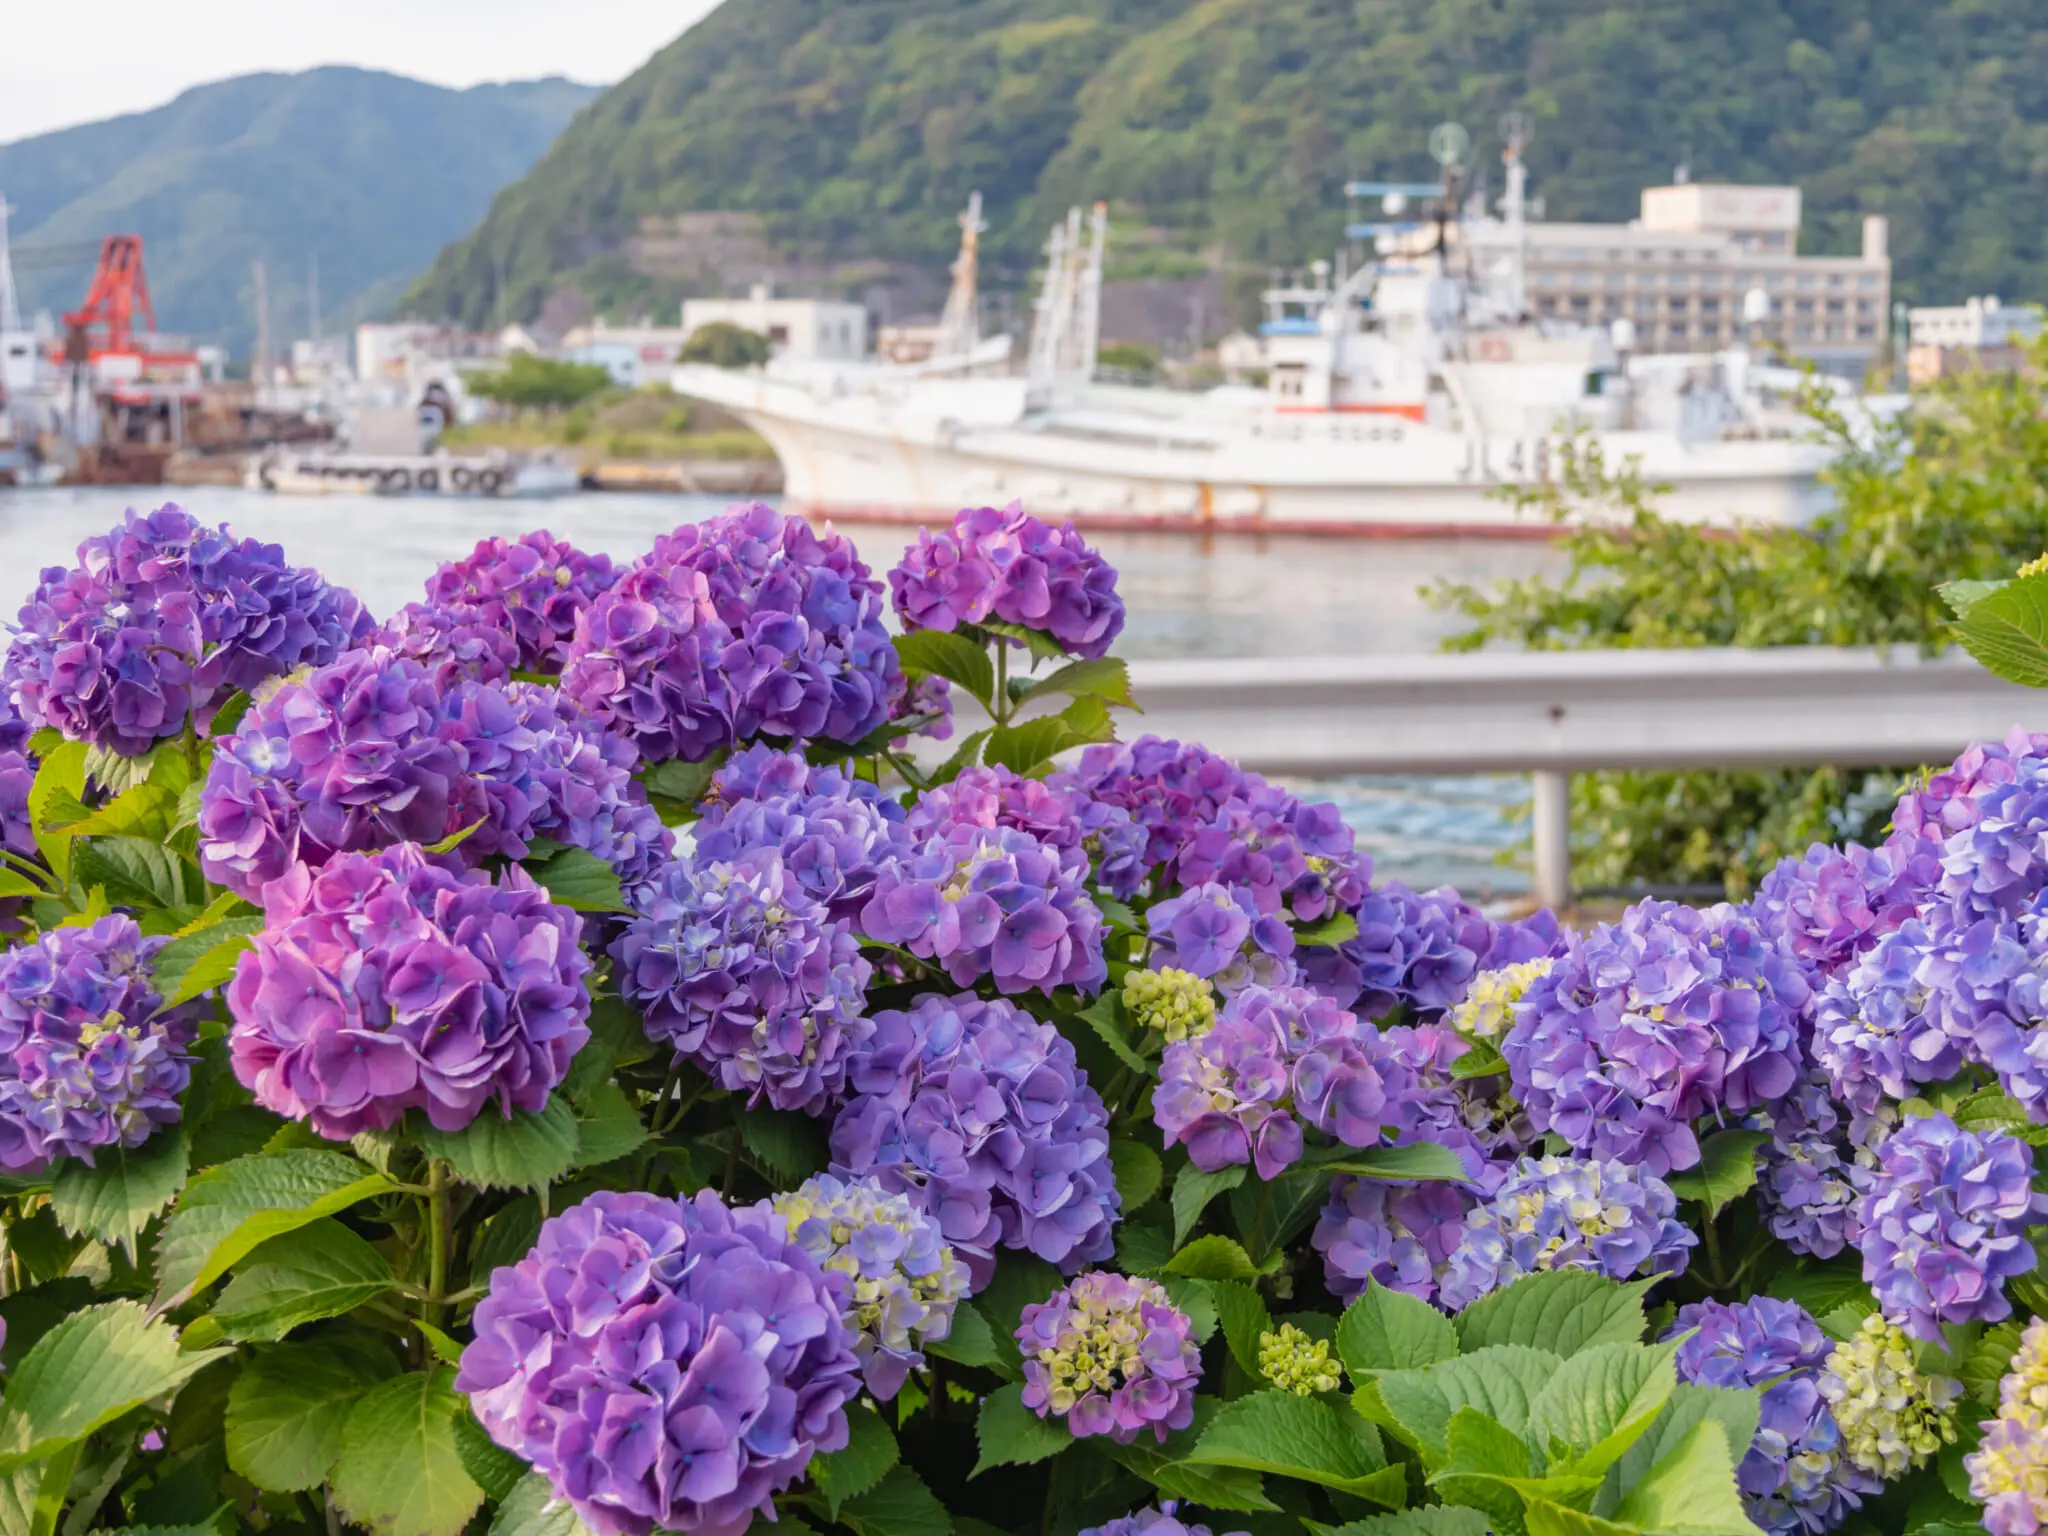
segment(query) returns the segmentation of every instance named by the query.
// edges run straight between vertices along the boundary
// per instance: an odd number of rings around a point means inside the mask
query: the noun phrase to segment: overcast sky
[[[616,82],[715,6],[719,0],[160,0],[4,0],[0,25],[0,144],[67,126],[160,106],[192,85],[257,71],[298,71],[326,63],[380,68],[452,86],[557,74],[592,83]]]

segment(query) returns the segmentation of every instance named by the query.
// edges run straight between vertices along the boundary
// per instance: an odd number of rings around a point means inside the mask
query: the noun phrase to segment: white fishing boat
[[[1263,384],[1195,392],[1119,386],[1096,378],[1105,211],[1084,224],[1078,211],[1053,232],[1024,371],[996,372],[1001,357],[972,327],[978,220],[970,209],[941,351],[918,367],[772,364],[751,371],[682,366],[672,387],[737,414],[776,449],[793,506],[839,519],[922,519],[1019,498],[1031,509],[1093,525],[1358,533],[1553,533],[1550,522],[1517,509],[1504,489],[1548,480],[1574,438],[1596,444],[1609,467],[1634,462],[1646,479],[1666,485],[1665,514],[1690,521],[1799,523],[1827,503],[1817,477],[1831,457],[1794,404],[1810,376],[1735,348],[1708,353],[1635,355],[1628,321],[1611,328],[1534,315],[1522,292],[1523,167],[1511,140],[1500,218],[1460,203],[1452,170],[1440,188],[1388,188],[1389,195],[1436,192],[1428,219],[1383,229],[1370,256],[1354,266],[1318,262],[1309,278],[1264,295]],[[1769,309],[1761,290],[1746,297],[1745,310]]]
[[[570,494],[581,486],[577,467],[548,456],[357,453],[315,449],[305,451],[273,450],[249,460],[244,476],[247,487],[291,495],[363,494],[533,498]]]

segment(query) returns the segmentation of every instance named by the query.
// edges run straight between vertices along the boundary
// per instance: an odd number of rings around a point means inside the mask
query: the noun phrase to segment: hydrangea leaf
[[[1763,1291],[1772,1297],[1796,1301],[1818,1320],[1844,1307],[1854,1307],[1859,1319],[1878,1309],[1873,1294],[1862,1277],[1860,1257],[1852,1252],[1829,1261],[1802,1259],[1774,1274]]]
[[[169,834],[178,803],[178,792],[153,782],[140,782],[127,789],[105,805],[77,820],[62,823],[52,827],[72,837],[130,834],[161,841]]]
[[[585,849],[570,847],[562,849],[538,865],[522,866],[537,884],[545,888],[553,901],[574,911],[606,914],[630,912],[616,868]]]
[[[169,1007],[186,1002],[231,980],[241,953],[251,947],[253,935],[262,930],[264,919],[259,916],[229,917],[197,931],[174,938],[156,955],[155,980]]]
[[[69,834],[50,830],[54,818],[79,819],[66,814],[69,807],[79,806],[85,783],[86,743],[73,741],[63,741],[39,753],[40,762],[30,789],[27,808],[37,844],[50,868],[61,878],[68,878],[71,841]]]
[[[1000,1465],[1028,1465],[1058,1454],[1075,1442],[1062,1420],[1042,1418],[1022,1403],[1022,1385],[1012,1383],[984,1398],[977,1418],[976,1431],[979,1456],[970,1478]]]
[[[604,1082],[584,1094],[574,1107],[578,1140],[574,1168],[597,1167],[629,1155],[651,1138],[638,1110],[616,1084]]]
[[[207,1286],[262,1243],[372,1197],[395,1192],[396,1185],[355,1158],[328,1151],[296,1150],[238,1158],[191,1178],[156,1243],[158,1302],[163,1307]]]
[[[1529,1442],[1484,1413],[1468,1406],[1459,1408],[1450,1419],[1446,1433],[1446,1461],[1435,1482],[1458,1476],[1481,1475],[1501,1479],[1528,1479],[1534,1471]]]
[[[591,1036],[573,1059],[560,1087],[577,1103],[606,1083],[619,1066],[650,1059],[654,1049],[647,1037],[640,1016],[617,996],[608,994],[593,997],[587,1022]]]
[[[1994,1411],[1999,1403],[2001,1380],[2010,1371],[2022,1337],[2022,1323],[2016,1319],[2009,1319],[1986,1330],[1965,1354],[1962,1365],[1957,1374],[1963,1382],[1971,1399]]]
[[[1417,1142],[1404,1146],[1357,1149],[1341,1148],[1332,1157],[1315,1160],[1321,1173],[1403,1181],[1429,1180],[1444,1181],[1464,1181],[1470,1176],[1462,1160],[1449,1148],[1433,1143]]]
[[[1735,1479],[1735,1463],[1721,1425],[1704,1422],[1694,1426],[1677,1445],[1625,1494],[1613,1515],[1617,1522],[1678,1536],[1751,1536],[1755,1529],[1746,1514]]]
[[[1177,1249],[1181,1248],[1209,1202],[1218,1195],[1235,1188],[1244,1182],[1248,1169],[1243,1165],[1233,1165],[1208,1173],[1190,1164],[1183,1168],[1175,1178],[1171,1201],[1174,1217],[1173,1246]]]
[[[355,1402],[345,1424],[328,1491],[335,1508],[345,1517],[385,1536],[458,1536],[484,1500],[483,1492],[466,1472],[455,1442],[454,1422],[468,1408],[453,1390],[454,1369],[442,1365],[429,1371],[408,1373],[372,1388]]]
[[[1248,1377],[1254,1381],[1260,1380],[1259,1356],[1260,1334],[1274,1330],[1274,1324],[1265,1300],[1251,1286],[1235,1281],[1216,1281],[1209,1284],[1209,1290],[1231,1354]]]
[[[1615,1523],[1545,1499],[1537,1498],[1526,1501],[1523,1516],[1528,1536],[1643,1536],[1637,1527]]]
[[[1975,603],[2006,586],[2009,580],[1969,580],[1965,579],[1936,584],[1936,591],[1958,619],[1964,617]]]
[[[1015,1336],[1024,1306],[1045,1302],[1062,1284],[1060,1273],[1044,1261],[1014,1250],[1001,1253],[993,1276],[975,1297],[974,1305],[983,1310],[1012,1376],[1021,1376],[1021,1356]]]
[[[1074,1015],[1088,1026],[1124,1065],[1149,1076],[1153,1065],[1133,1047],[1118,1011],[1116,999],[1106,992]],[[1103,904],[1098,897],[1098,907]]]
[[[265,1243],[240,1267],[216,1303],[213,1314],[229,1337],[242,1341],[276,1341],[304,1323],[342,1314],[383,1294],[394,1282],[389,1261],[363,1238],[335,1220],[320,1220]]]
[[[830,1158],[821,1122],[799,1112],[756,1107],[741,1115],[738,1120],[742,1140],[748,1151],[774,1176],[793,1184],[825,1168]]]
[[[489,1536],[592,1536],[568,1501],[558,1499],[546,1477],[537,1472],[528,1472],[499,1506],[489,1530]]]
[[[952,1526],[950,1516],[918,1475],[909,1466],[897,1465],[873,1490],[848,1500],[840,1511],[840,1523],[859,1536],[951,1536]]]
[[[649,796],[670,801],[694,814],[695,806],[709,788],[714,774],[723,761],[723,753],[693,764],[675,758],[650,766],[641,777]]]
[[[1698,1201],[1705,1206],[1710,1220],[1731,1202],[1754,1187],[1757,1173],[1757,1149],[1770,1139],[1767,1133],[1741,1129],[1727,1129],[1710,1136],[1700,1145],[1701,1162],[1694,1168],[1669,1175],[1666,1182],[1678,1199]]]
[[[1163,1166],[1159,1155],[1141,1141],[1121,1138],[1112,1142],[1109,1152],[1123,1211],[1128,1213],[1149,1202],[1158,1191],[1163,1181]]]
[[[159,842],[140,837],[121,835],[90,838],[73,843],[71,876],[80,884],[102,886],[115,904],[142,907],[171,907],[184,904],[198,885],[198,877],[177,854]]]
[[[1011,622],[988,619],[976,625],[965,627],[971,632],[977,630],[1021,642],[1028,650],[1034,667],[1041,662],[1067,656],[1067,652],[1058,640],[1048,632]]]
[[[1472,1406],[1520,1435],[1528,1428],[1530,1406],[1562,1364],[1562,1358],[1552,1353],[1515,1343],[1487,1347],[1420,1369],[1382,1371],[1373,1382],[1380,1403],[1405,1439],[1422,1451],[1428,1464],[1441,1463],[1447,1453],[1446,1438],[1450,1419],[1459,1408]]]
[[[1355,1381],[1379,1371],[1421,1368],[1457,1356],[1460,1342],[1453,1321],[1427,1302],[1373,1282],[1345,1311],[1336,1336],[1337,1351]]]
[[[900,663],[906,672],[939,676],[961,687],[986,708],[990,706],[995,694],[995,677],[993,664],[985,648],[958,634],[932,630],[917,630],[897,636],[894,641]]]
[[[1025,774],[1071,747],[1085,744],[1088,738],[1078,735],[1063,715],[1053,715],[992,729],[985,744],[983,760],[990,765],[1007,767],[1020,774]]]
[[[1251,1280],[1266,1272],[1254,1264],[1241,1245],[1234,1239],[1218,1234],[1210,1234],[1180,1248],[1165,1266],[1166,1272],[1200,1279]]]
[[[502,1502],[511,1497],[530,1470],[526,1462],[495,1443],[465,1403],[464,1410],[453,1420],[456,1449],[466,1472],[491,1501]]]
[[[229,1466],[258,1487],[274,1492],[291,1492],[314,1488],[326,1481],[339,1454],[343,1430],[354,1406],[368,1391],[395,1375],[396,1366],[389,1351],[375,1340],[345,1333],[325,1337],[317,1344],[290,1343],[254,1352],[231,1388],[227,1405],[225,1446]]]
[[[1219,1322],[1219,1312],[1213,1297],[1212,1282],[1180,1276],[1166,1275],[1159,1282],[1173,1303],[1189,1320],[1190,1337],[1199,1345],[1205,1344],[1215,1332]]]
[[[1646,1326],[1642,1299],[1653,1281],[1621,1282],[1581,1270],[1564,1269],[1527,1275],[1471,1303],[1454,1321],[1461,1345],[1466,1351],[1502,1344],[1530,1345],[1567,1357],[1596,1344],[1639,1342]]]
[[[140,1302],[115,1300],[70,1314],[45,1333],[11,1371],[0,1411],[0,1475],[49,1458],[149,1400],[167,1395],[211,1362],[226,1356],[228,1350],[181,1349],[178,1331],[166,1322],[151,1319]]]
[[[986,1317],[972,1302],[963,1300],[956,1305],[947,1334],[943,1339],[928,1340],[923,1346],[925,1353],[942,1357],[960,1364],[988,1368],[1003,1374],[1010,1374],[1007,1363],[997,1344],[995,1335]]]
[[[134,1254],[136,1240],[148,1222],[172,1202],[186,1183],[191,1144],[189,1130],[182,1125],[162,1130],[138,1147],[110,1147],[99,1150],[91,1167],[78,1159],[64,1159],[55,1171],[50,1198],[51,1208],[64,1231],[122,1247]]]
[[[1437,1505],[1372,1516],[1327,1529],[1326,1536],[1487,1536],[1489,1528],[1485,1515],[1477,1510],[1448,1505]]]
[[[1761,1394],[1758,1390],[1705,1387],[1681,1382],[1676,1386],[1662,1413],[1608,1470],[1601,1489],[1592,1506],[1594,1513],[1608,1516],[1617,1507],[1624,1492],[1634,1486],[1658,1462],[1678,1446],[1695,1426],[1704,1422],[1718,1423],[1735,1461],[1746,1455],[1756,1435]]]
[[[2013,580],[1995,591],[1978,595],[1952,626],[1964,649],[1989,672],[2027,687],[2048,687],[2048,573]]]
[[[444,1159],[459,1180],[476,1188],[537,1189],[558,1179],[576,1165],[579,1141],[576,1116],[565,1095],[556,1093],[539,1113],[516,1111],[508,1118],[489,1105],[461,1132],[445,1133],[424,1125],[419,1132],[421,1146],[430,1156]]]
[[[1360,926],[1354,913],[1338,911],[1315,923],[1296,928],[1294,936],[1297,946],[1336,947],[1358,936]]]
[[[1197,1465],[1220,1466],[1298,1479],[1398,1507],[1400,1500],[1382,1497],[1390,1480],[1375,1477],[1387,1469],[1400,1474],[1394,1481],[1405,1489],[1405,1475],[1397,1468],[1389,1469],[1377,1433],[1367,1421],[1317,1398],[1269,1389],[1226,1403],[1217,1412],[1186,1460]]]
[[[894,1434],[872,1407],[855,1403],[846,1410],[849,1437],[848,1444],[839,1451],[814,1457],[808,1469],[809,1477],[826,1502],[829,1519],[836,1521],[843,1502],[873,1490],[901,1459]]]
[[[1548,1446],[1551,1469],[1597,1478],[1638,1439],[1667,1403],[1678,1381],[1673,1363],[1677,1342],[1651,1347],[1626,1342],[1591,1346],[1567,1358],[1530,1406],[1529,1433],[1534,1443]]]
[[[1189,1429],[1174,1432],[1163,1445],[1145,1435],[1127,1445],[1095,1443],[1118,1464],[1154,1485],[1162,1497],[1193,1501],[1212,1509],[1245,1512],[1272,1511],[1278,1507],[1266,1496],[1261,1475],[1251,1470],[1196,1463],[1185,1459],[1213,1422],[1221,1407],[1215,1398],[1198,1396],[1194,1401],[1194,1417]]]
[[[1114,706],[1141,712],[1132,695],[1127,662],[1120,658],[1105,657],[1073,661],[1042,679],[1028,680],[1021,697],[1038,697],[1061,693],[1071,697],[1092,696]]]

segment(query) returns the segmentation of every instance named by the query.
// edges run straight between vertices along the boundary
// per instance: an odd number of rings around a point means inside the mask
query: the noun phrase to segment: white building
[[[1954,349],[1979,349],[2007,347],[2034,340],[2041,332],[2043,321],[2041,309],[2031,305],[2003,306],[1997,296],[1971,297],[1958,306],[1912,308],[1908,314],[1910,343]]]
[[[555,355],[563,361],[606,367],[615,382],[632,389],[667,381],[686,335],[686,329],[651,325],[612,326],[600,319],[588,325],[575,327],[565,333]]]
[[[1687,183],[1644,190],[1639,218],[1625,225],[1532,221],[1524,225],[1527,303],[1535,315],[1610,325],[1623,317],[1632,322],[1637,350],[1648,352],[1703,351],[1749,339],[1742,312],[1746,294],[1760,289],[1770,301],[1759,339],[1782,342],[1790,351],[1833,369],[1858,372],[1873,359],[1886,340],[1890,299],[1887,221],[1874,215],[1863,220],[1861,251],[1854,256],[1802,256],[1796,250],[1802,199],[1797,186],[1755,187]],[[1504,221],[1490,219],[1464,226],[1481,261],[1504,255],[1515,235]]]
[[[704,325],[719,323],[734,325],[764,336],[776,356],[801,361],[858,361],[869,352],[869,315],[862,305],[826,300],[775,297],[770,284],[756,284],[747,298],[687,299],[682,307],[682,328],[685,336]]]
[[[450,326],[413,322],[359,324],[355,334],[355,375],[367,400],[388,405],[411,405],[429,383],[458,384],[462,371],[491,363],[499,354],[494,336],[463,331]]]

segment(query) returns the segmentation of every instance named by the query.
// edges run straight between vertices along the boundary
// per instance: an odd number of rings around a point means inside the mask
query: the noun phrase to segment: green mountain
[[[98,242],[109,233],[140,233],[158,323],[164,330],[247,350],[255,332],[252,262],[266,262],[273,333],[282,339],[306,333],[310,262],[318,260],[321,306],[329,330],[380,314],[441,245],[475,223],[496,189],[526,171],[596,90],[558,78],[456,91],[389,74],[350,68],[325,68],[294,75],[253,74],[187,90],[165,107],[0,145],[0,189],[14,207],[11,224],[24,311],[73,309],[83,300]]]
[[[1122,276],[1224,272],[1240,305],[1272,267],[1327,254],[1340,238],[1347,178],[1427,176],[1427,129],[1454,118],[1472,130],[1476,165],[1494,166],[1500,115],[1517,108],[1535,117],[1531,188],[1552,218],[1629,219],[1642,186],[1667,181],[1680,161],[1700,180],[1796,181],[1806,189],[1806,250],[1853,251],[1862,213],[1890,214],[1900,298],[1953,301],[1977,291],[2048,299],[2048,237],[2036,212],[2048,187],[2048,15],[2035,0],[732,0],[597,100],[467,236],[444,250],[403,300],[407,312],[478,320],[503,306],[527,314],[565,286],[616,309],[735,284],[769,266],[807,285],[855,291],[896,265],[941,275],[957,238],[952,219],[972,188],[986,194],[996,280],[1021,283],[1052,220],[1071,203],[1108,199]]]

